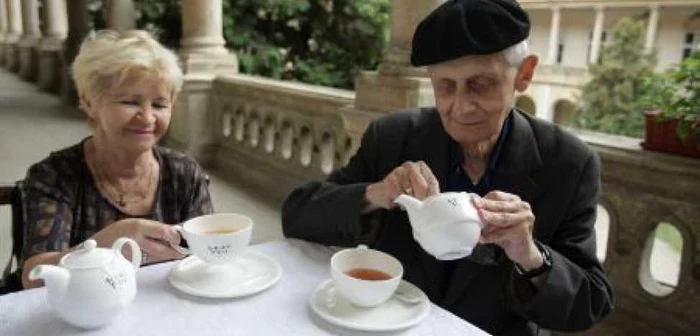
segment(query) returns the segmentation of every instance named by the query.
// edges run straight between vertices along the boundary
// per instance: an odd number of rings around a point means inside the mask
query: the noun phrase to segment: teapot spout
[[[70,277],[69,271],[61,267],[50,265],[38,265],[31,270],[28,276],[29,280],[37,280],[42,279],[44,281],[50,296],[54,299],[59,299],[63,298],[69,283]]]
[[[401,194],[393,201],[398,204],[406,210],[409,214],[409,216],[416,213],[423,205],[423,202],[411,196],[405,194]]]

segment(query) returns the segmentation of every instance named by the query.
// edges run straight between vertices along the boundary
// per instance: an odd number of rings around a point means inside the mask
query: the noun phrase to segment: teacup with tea
[[[395,258],[387,253],[361,246],[357,248],[343,250],[335,253],[331,259],[331,272],[336,288],[341,295],[353,304],[362,307],[372,307],[380,305],[391,297],[396,290],[403,276],[403,265]]]
[[[240,251],[248,246],[251,237],[253,226],[253,222],[251,218],[240,214],[228,213],[218,213],[193,218],[187,221],[181,226],[176,227],[189,247],[172,246],[182,254],[193,254],[209,264],[222,264],[230,262]]]

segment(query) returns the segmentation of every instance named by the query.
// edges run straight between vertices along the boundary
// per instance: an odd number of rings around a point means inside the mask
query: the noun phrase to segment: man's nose
[[[476,109],[476,105],[474,99],[473,93],[469,92],[470,91],[463,89],[459,89],[455,98],[454,112],[458,114],[468,114],[474,112]]]

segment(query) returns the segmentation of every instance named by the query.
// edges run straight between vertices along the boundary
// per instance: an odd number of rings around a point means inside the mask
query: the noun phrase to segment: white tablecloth
[[[102,329],[87,331],[77,329],[61,321],[52,311],[48,303],[45,289],[29,290],[0,297],[0,336],[21,335],[35,336],[44,335],[192,335],[196,336],[213,335],[367,335],[368,333],[352,331],[331,325],[317,317],[309,307],[309,297],[317,286],[329,276],[329,262],[333,249],[297,240],[286,240],[252,246],[249,248],[269,255],[279,261],[283,269],[282,278],[275,286],[259,294],[239,299],[206,299],[183,294],[171,287],[167,281],[167,276],[173,262],[141,268],[138,273],[138,294],[132,305],[110,325]],[[398,332],[380,334],[385,335],[483,335],[483,331],[433,304],[428,318],[417,326]]]

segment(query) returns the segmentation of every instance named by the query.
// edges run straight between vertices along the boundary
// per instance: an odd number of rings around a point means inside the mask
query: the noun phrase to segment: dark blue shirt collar
[[[448,191],[460,191],[475,192],[482,195],[491,190],[492,176],[494,171],[498,163],[507,136],[510,131],[513,117],[513,112],[511,111],[504,121],[504,123],[495,146],[490,155],[488,166],[486,171],[477,185],[473,185],[461,168],[461,164],[464,160],[464,155],[461,146],[451,138],[450,142],[450,160],[447,185]]]

